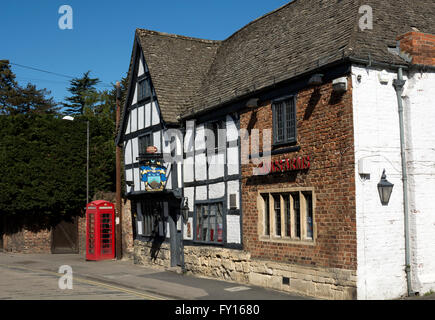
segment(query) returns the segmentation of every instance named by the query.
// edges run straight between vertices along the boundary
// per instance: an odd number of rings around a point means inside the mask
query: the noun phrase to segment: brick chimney
[[[412,58],[412,63],[415,64],[435,66],[435,35],[413,31],[412,31],[399,36],[397,40],[400,44],[400,50],[402,54],[405,54]]]

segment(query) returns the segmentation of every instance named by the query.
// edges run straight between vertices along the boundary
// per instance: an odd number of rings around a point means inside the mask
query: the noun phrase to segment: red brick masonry
[[[311,87],[300,91],[297,95],[297,144],[301,147],[299,151],[272,156],[272,161],[302,157],[306,159],[309,155],[309,168],[305,170],[277,172],[262,176],[252,176],[253,164],[242,165],[243,238],[244,248],[255,258],[302,265],[356,270],[357,260],[355,189],[355,178],[352,97],[352,82],[348,76],[348,91],[341,96],[332,92],[332,83],[328,83],[316,88]],[[259,213],[257,205],[258,190],[306,187],[314,188],[316,203],[314,216],[317,232],[314,243],[303,243],[268,240],[264,241],[259,239],[258,221]],[[272,130],[272,108],[270,102],[265,102],[255,110],[246,110],[241,113],[240,122],[241,128],[249,129],[260,129],[260,147],[262,143],[262,131],[265,127]]]
[[[400,43],[400,50],[412,56],[412,63],[417,64],[435,66],[435,35],[422,33],[412,31],[414,32],[409,32],[402,35],[397,38]]]

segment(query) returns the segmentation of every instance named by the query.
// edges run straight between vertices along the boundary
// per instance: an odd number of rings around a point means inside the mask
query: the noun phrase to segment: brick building
[[[117,144],[123,145],[126,159],[127,194],[132,201],[135,228],[134,257],[137,263],[154,263],[164,266],[182,266],[189,272],[331,299],[388,299],[418,292],[422,293],[435,289],[435,271],[433,243],[434,207],[430,200],[435,183],[433,154],[434,134],[430,119],[435,116],[433,109],[435,72],[434,64],[435,4],[428,0],[411,3],[401,0],[376,1],[336,0],[296,0],[253,21],[223,41],[204,40],[140,29],[136,30],[129,73],[129,91]],[[143,180],[143,162],[152,159],[147,150],[152,145],[160,157],[171,155],[174,162],[160,161],[164,191],[150,189],[151,180]],[[377,187],[384,170],[388,181],[394,184],[388,204],[382,205]],[[214,143],[213,148],[206,147],[211,139]]]

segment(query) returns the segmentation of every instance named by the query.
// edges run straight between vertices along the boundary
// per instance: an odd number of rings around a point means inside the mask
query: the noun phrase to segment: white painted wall
[[[397,77],[393,70],[388,73],[390,79],[386,85],[379,82],[379,74],[382,70],[352,66],[352,73],[356,177],[357,260],[357,299],[389,299],[398,297],[406,294],[404,223],[398,111],[396,93],[392,84],[393,79]],[[404,76],[407,81],[405,88],[405,121],[407,140],[407,158],[409,179],[410,223],[414,291],[424,292],[435,287],[435,205],[431,201],[434,195],[435,186],[434,173],[435,164],[434,160],[435,132],[432,126],[435,119],[435,110],[429,101],[435,101],[433,86],[435,79],[433,72],[422,77],[418,74],[411,75],[409,79]],[[391,198],[388,206],[381,206],[377,188],[383,169],[386,169],[387,178],[394,186]],[[366,180],[362,179],[358,172],[358,163],[365,167],[364,173],[370,174],[370,179]],[[359,74],[362,81],[356,80]]]
[[[240,216],[236,215],[227,215],[227,243],[234,243],[239,244],[241,243],[240,224]]]
[[[404,108],[407,121],[406,126],[407,134],[407,157],[409,181],[409,196],[412,262],[413,274],[413,289],[423,294],[431,290],[435,291],[435,204],[433,200],[435,196],[435,78],[435,71],[423,73],[418,72],[409,74],[409,80],[404,95],[405,104]]]

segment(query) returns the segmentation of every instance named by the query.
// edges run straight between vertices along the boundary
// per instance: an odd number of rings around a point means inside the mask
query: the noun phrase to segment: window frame
[[[304,187],[300,188],[286,188],[280,189],[258,190],[258,233],[260,241],[284,242],[289,243],[299,243],[315,245],[317,236],[316,213],[316,195],[313,187]],[[294,195],[299,194],[299,211],[300,217],[299,221],[300,229],[300,236],[297,236],[296,223],[296,216],[294,208]],[[308,237],[308,227],[307,216],[309,207],[307,195],[310,195],[311,199],[312,231],[312,237]],[[276,235],[277,225],[275,209],[275,202],[277,197],[280,202],[280,235]],[[285,201],[287,196],[289,201],[290,213],[286,212],[287,206]],[[266,221],[266,204],[268,201],[269,221]],[[287,226],[290,226],[290,236],[287,235]],[[290,217],[290,221],[287,223],[287,217]]]
[[[144,75],[146,76],[142,76],[137,79],[137,101],[138,103],[148,99],[152,97],[153,95],[150,78],[148,75]],[[148,87],[148,92],[147,90],[148,95],[142,95],[143,93],[142,84],[146,84]]]
[[[226,245],[227,238],[226,229],[226,216],[225,203],[224,198],[220,198],[222,199],[217,199],[201,201],[195,201],[194,205],[193,226],[193,242],[198,244],[213,245],[222,246]],[[222,241],[218,241],[218,235],[217,220],[216,222],[216,233],[214,233],[215,237],[214,241],[198,239],[198,214],[197,216],[198,206],[202,206],[200,207],[207,206],[209,209],[211,205],[219,205],[220,203],[222,210]],[[208,225],[210,227],[210,220]],[[202,235],[202,230],[200,234]],[[215,219],[217,219],[217,215]]]
[[[155,145],[154,144],[154,135],[152,131],[150,132],[148,132],[139,136],[138,137],[138,152],[139,156],[141,155],[145,155],[146,153],[146,147]],[[144,148],[144,146],[142,140],[144,138],[149,136],[150,138],[150,144],[148,145]]]
[[[155,232],[158,232],[158,222],[162,223],[163,228],[165,232],[166,221],[164,215],[164,201],[152,202],[145,200],[138,200],[134,202],[136,215],[134,221],[143,223],[142,228],[142,234],[138,234],[136,229],[136,239],[144,238],[149,239],[156,236]],[[152,212],[157,209],[159,218],[161,219],[157,219],[157,216]],[[166,231],[165,236],[166,238]]]
[[[219,150],[219,130],[225,130],[226,128],[226,120],[224,119],[216,119],[218,120],[209,121],[205,123],[204,124],[204,137],[206,137],[205,130],[207,129],[212,131],[214,135],[214,150],[215,152]],[[206,144],[206,150],[207,148],[207,142]]]
[[[278,146],[297,143],[297,96],[296,94],[290,95],[279,98],[272,101],[272,115],[273,137],[273,146]],[[292,101],[294,108],[294,119],[293,117],[294,124],[293,137],[287,137],[288,126],[287,125],[287,113],[286,102]],[[277,105],[282,103],[283,105],[282,120],[283,140],[278,140],[278,125],[279,123],[277,117]]]

